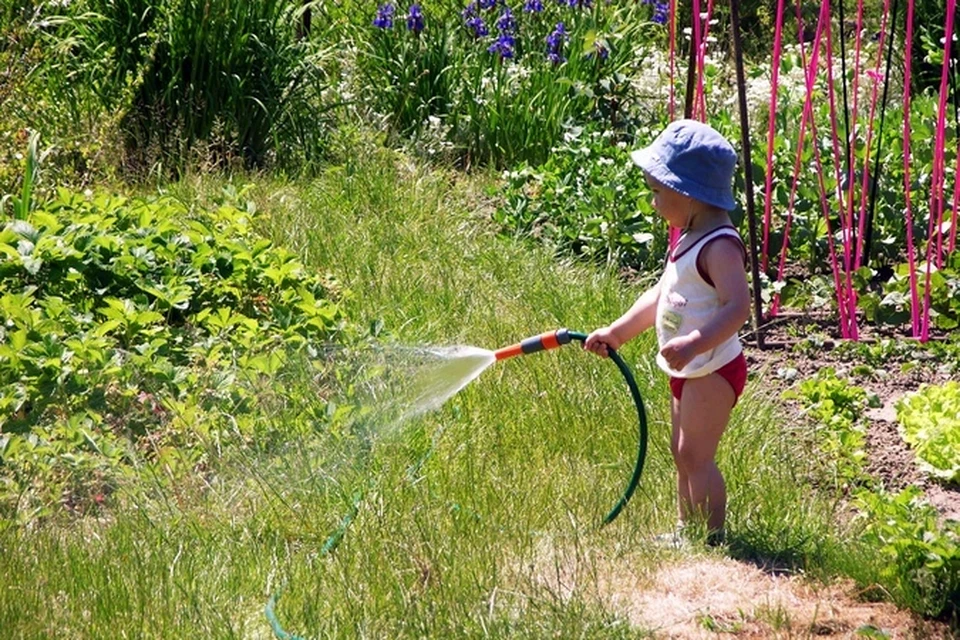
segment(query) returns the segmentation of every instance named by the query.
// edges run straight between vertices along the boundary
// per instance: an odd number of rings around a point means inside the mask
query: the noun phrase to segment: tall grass
[[[597,525],[621,493],[631,469],[637,416],[615,367],[572,346],[495,365],[439,410],[400,426],[317,421],[317,432],[296,437],[280,448],[228,451],[196,482],[132,482],[118,491],[118,507],[104,518],[80,520],[67,527],[9,528],[0,534],[0,626],[9,638],[136,636],[146,638],[270,636],[262,606],[283,586],[275,614],[287,630],[306,637],[645,637],[598,587],[611,572],[638,581],[672,556],[649,543],[652,534],[672,528],[675,517],[666,384],[652,363],[653,340],[647,335],[621,350],[635,370],[651,419],[651,450],[640,487],[618,521],[601,530]],[[262,183],[247,191],[262,213],[262,230],[320,270],[332,270],[351,293],[346,313],[379,334],[380,345],[470,344],[491,348],[558,326],[588,330],[622,313],[637,292],[610,274],[579,267],[496,236],[488,224],[487,179],[420,169],[393,153],[362,147],[310,184]],[[720,449],[731,498],[730,536],[737,554],[807,569],[827,568],[828,550],[844,538],[833,529],[831,502],[811,488],[814,461],[798,454],[773,406],[753,382]],[[284,380],[290,398],[279,398],[263,418],[278,424],[306,410],[314,382],[306,369]],[[324,543],[356,503],[357,515],[333,554],[321,553]],[[184,198],[205,198],[223,185],[212,183],[176,187]]]
[[[291,168],[318,160],[323,154],[327,130],[323,121],[330,106],[322,96],[328,85],[330,46],[317,46],[297,35],[303,5],[283,0],[247,3],[189,0],[85,0],[65,5],[61,15],[46,16],[37,24],[52,54],[39,72],[51,96],[71,113],[75,126],[90,128],[93,121],[105,117],[117,120],[125,139],[125,161],[131,169],[181,171],[198,157],[215,164],[242,164],[248,168],[264,166],[268,161]],[[318,19],[318,31],[330,27]]]

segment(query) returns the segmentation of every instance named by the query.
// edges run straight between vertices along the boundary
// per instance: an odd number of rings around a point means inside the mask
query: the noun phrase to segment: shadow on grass
[[[772,544],[767,540],[759,540],[753,537],[728,532],[726,539],[726,554],[733,559],[755,566],[763,572],[771,576],[786,576],[795,575],[808,569],[811,565],[811,555],[810,548],[813,541],[805,539],[796,539],[782,545]]]

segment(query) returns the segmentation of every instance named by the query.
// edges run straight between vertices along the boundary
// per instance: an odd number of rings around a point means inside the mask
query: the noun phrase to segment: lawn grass
[[[271,637],[263,605],[279,591],[275,615],[285,630],[304,637],[645,638],[648,630],[628,625],[612,601],[596,594],[606,566],[626,566],[640,580],[673,555],[650,544],[650,536],[672,528],[675,516],[665,380],[653,365],[654,338],[647,334],[621,350],[634,368],[650,421],[650,449],[641,485],[619,519],[606,528],[597,527],[629,479],[636,447],[636,414],[625,385],[613,365],[571,347],[496,364],[440,409],[402,424],[354,423],[293,439],[280,448],[224,452],[215,468],[192,481],[133,480],[117,493],[117,507],[104,518],[1,532],[0,627],[8,638],[83,637],[187,638]],[[383,367],[404,347],[466,344],[492,349],[559,326],[588,331],[613,319],[630,305],[642,285],[626,286],[615,274],[561,260],[516,240],[498,237],[489,222],[491,178],[423,168],[392,152],[361,145],[349,158],[308,183],[255,178],[247,197],[258,206],[263,233],[297,252],[309,266],[332,273],[349,292],[346,314],[361,327],[378,326]],[[731,496],[729,530],[733,554],[827,574],[841,535],[835,532],[833,503],[810,488],[816,460],[803,455],[775,403],[754,379],[735,414],[719,453]],[[202,201],[221,189],[223,180],[205,179],[169,187],[184,199]],[[354,508],[356,514],[333,553],[324,553],[324,543]],[[264,420],[280,420],[304,408],[278,402]],[[314,385],[307,375],[292,374],[288,385]],[[330,350],[333,364],[353,352]]]

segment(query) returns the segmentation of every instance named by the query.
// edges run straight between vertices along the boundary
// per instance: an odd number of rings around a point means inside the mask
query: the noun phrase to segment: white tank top
[[[746,255],[742,240],[734,227],[728,225],[714,229],[678,252],[674,250],[670,252],[660,283],[660,296],[658,300],[655,327],[660,349],[674,337],[686,335],[705,326],[715,315],[719,307],[719,299],[715,288],[698,266],[698,257],[703,248],[712,241],[724,237],[731,237],[740,245]],[[658,352],[656,359],[658,366],[673,378],[695,378],[710,374],[737,357],[742,351],[739,335],[735,333],[715,348],[697,355],[680,371],[672,369]]]

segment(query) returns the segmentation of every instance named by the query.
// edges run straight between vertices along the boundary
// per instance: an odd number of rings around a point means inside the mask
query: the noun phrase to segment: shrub
[[[564,142],[556,147],[548,160],[539,166],[522,165],[516,170],[505,172],[506,190],[503,205],[494,213],[494,218],[507,233],[529,234],[560,250],[615,267],[625,266],[638,271],[658,269],[666,250],[667,226],[654,212],[642,171],[635,167],[629,157],[630,145],[610,133],[574,127],[566,130]]]

